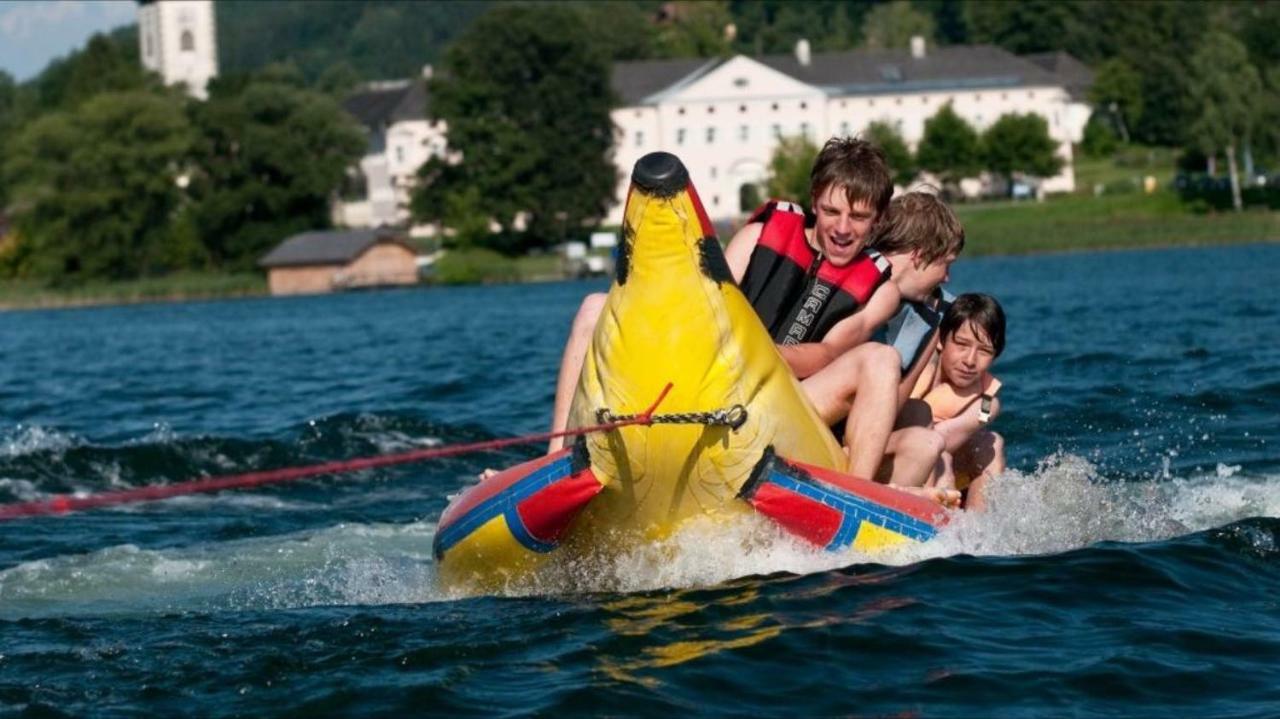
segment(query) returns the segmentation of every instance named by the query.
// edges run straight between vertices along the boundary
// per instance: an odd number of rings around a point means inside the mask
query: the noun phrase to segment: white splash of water
[[[36,425],[26,425],[18,424],[0,438],[0,455],[11,458],[44,451],[61,452],[84,443],[79,437]]]
[[[780,572],[807,574],[865,562],[902,565],[961,553],[994,556],[1058,553],[1104,541],[1153,542],[1257,516],[1280,517],[1280,476],[1212,473],[1163,481],[1114,481],[1099,476],[1094,466],[1079,456],[1060,454],[1048,458],[1032,473],[1009,472],[989,487],[989,512],[957,514],[935,539],[869,555],[855,551],[827,553],[786,535],[768,520],[756,517],[728,525],[707,520],[688,523],[670,538],[606,559],[554,559],[546,572],[503,592],[514,595],[608,591],[631,592],[677,587],[711,586],[739,577]],[[125,544],[96,552],[27,562],[0,572],[0,617],[286,608],[310,606],[415,603],[454,599],[457,592],[437,585],[431,553],[433,523],[399,525],[339,525],[318,531],[215,543],[191,548],[148,550]]]

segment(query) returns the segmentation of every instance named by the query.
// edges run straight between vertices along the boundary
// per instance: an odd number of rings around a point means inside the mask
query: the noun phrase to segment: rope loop
[[[656,424],[695,424],[709,426],[726,426],[735,432],[748,420],[747,409],[739,403],[730,407],[710,411],[646,415],[644,414],[615,415],[607,408],[599,409],[596,414],[597,421],[601,424],[613,424],[626,422],[645,425]]]

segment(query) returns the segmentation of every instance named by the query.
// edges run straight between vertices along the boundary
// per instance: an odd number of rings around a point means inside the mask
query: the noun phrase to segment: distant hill
[[[219,0],[215,2],[220,70],[225,73],[252,71],[275,62],[291,61],[312,83],[328,72],[348,74],[362,80],[406,77],[418,73],[423,64],[436,61],[447,43],[490,7],[492,2],[444,0],[429,2],[335,0],[327,3],[308,0]]]

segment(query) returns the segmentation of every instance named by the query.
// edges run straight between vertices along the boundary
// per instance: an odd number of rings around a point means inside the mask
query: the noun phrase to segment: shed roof
[[[289,237],[258,261],[258,265],[265,268],[291,266],[345,264],[355,259],[371,246],[380,243],[399,244],[413,251],[395,232],[384,228],[305,232]]]

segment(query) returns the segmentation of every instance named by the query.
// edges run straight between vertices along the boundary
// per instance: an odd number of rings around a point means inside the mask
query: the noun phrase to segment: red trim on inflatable
[[[514,466],[484,480],[468,489],[446,508],[437,525],[444,528],[449,525],[457,518],[461,517],[478,505],[505,490],[513,484],[540,468],[561,459],[573,451],[572,445],[558,452]]]
[[[753,507],[788,531],[820,547],[826,547],[832,540],[842,525],[843,515],[837,510],[799,496],[792,492],[772,484],[761,484],[748,501]]]
[[[687,191],[693,204],[702,229],[702,237],[716,237],[714,227],[708,217],[698,194],[691,180],[686,187]]]
[[[603,486],[588,467],[535,493],[518,504],[516,509],[528,533],[541,542],[555,544],[572,521],[587,503],[602,490]]]
[[[927,499],[898,490],[886,485],[827,469],[790,460],[783,460],[788,464],[802,469],[816,479],[866,498],[886,507],[899,511],[936,527],[941,527],[949,521],[950,517],[938,504]]]

